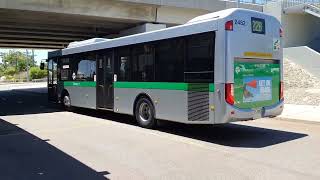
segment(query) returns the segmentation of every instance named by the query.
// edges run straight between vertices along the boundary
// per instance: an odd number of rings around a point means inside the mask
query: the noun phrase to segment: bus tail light
[[[231,105],[234,105],[234,87],[232,83],[229,83],[225,84],[225,98],[227,103]]]
[[[279,33],[280,33],[280,37],[283,37],[284,33],[282,28],[280,28]]]
[[[279,96],[280,100],[283,100],[284,98],[284,84],[281,80],[280,85],[280,95]]]
[[[233,31],[233,20],[229,20],[231,21],[227,21],[225,24],[225,30],[229,31]]]

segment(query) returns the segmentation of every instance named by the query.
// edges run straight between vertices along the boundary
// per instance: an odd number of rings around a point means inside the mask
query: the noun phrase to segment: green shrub
[[[30,75],[31,79],[39,79],[43,78],[47,76],[47,72],[46,70],[42,70],[38,67],[31,67],[30,70]]]
[[[4,70],[4,74],[7,76],[14,76],[16,72],[16,69],[13,67],[9,67]]]

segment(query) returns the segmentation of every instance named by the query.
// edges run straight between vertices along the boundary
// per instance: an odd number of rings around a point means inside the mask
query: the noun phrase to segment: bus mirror
[[[45,65],[42,61],[40,64],[40,69],[43,70],[44,70],[44,67]]]

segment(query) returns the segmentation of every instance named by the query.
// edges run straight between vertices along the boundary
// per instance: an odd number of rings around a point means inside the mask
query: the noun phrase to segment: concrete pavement
[[[279,116],[276,118],[282,119],[294,121],[302,121],[310,123],[319,123],[320,125],[320,106],[303,105],[285,104],[283,113]]]
[[[47,82],[39,82],[33,83],[35,82],[30,82],[28,83],[10,83],[0,84],[0,91],[20,90],[25,91],[40,93],[47,93]]]
[[[138,127],[130,116],[92,110],[78,109],[74,112],[64,112],[56,105],[46,102],[46,94],[36,93],[20,90],[0,91],[0,96],[6,99],[0,99],[0,180],[23,179],[75,179],[79,180],[88,179],[173,179],[320,179],[320,172],[316,170],[320,163],[320,126],[316,124],[301,123],[266,119],[237,123],[214,127],[210,126],[191,126],[175,123],[164,124],[157,130],[149,130]]]

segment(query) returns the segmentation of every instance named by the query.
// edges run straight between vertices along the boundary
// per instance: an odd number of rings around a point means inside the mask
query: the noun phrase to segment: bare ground
[[[300,66],[285,58],[284,63],[284,87],[285,103],[289,104],[312,105],[320,105],[320,80],[315,77]]]

